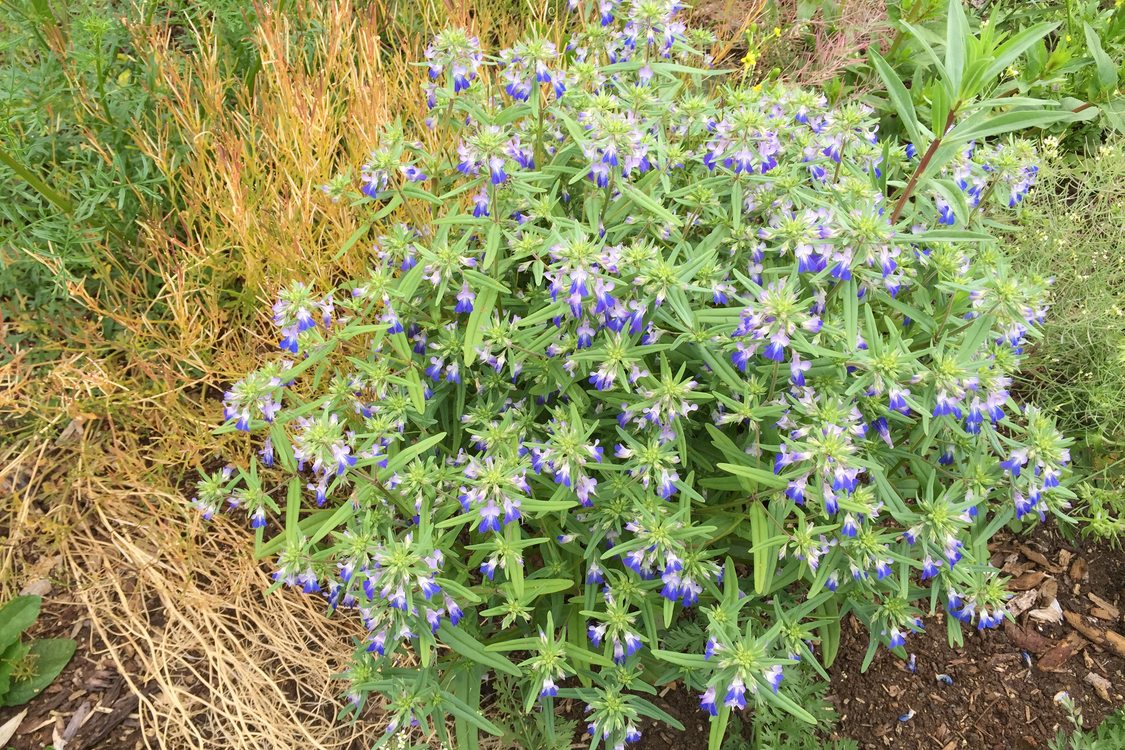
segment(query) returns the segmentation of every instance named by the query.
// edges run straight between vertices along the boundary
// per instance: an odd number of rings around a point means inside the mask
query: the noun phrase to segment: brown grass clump
[[[109,655],[141,700],[138,709],[142,732],[161,748],[220,747],[238,750],[267,747],[341,748],[370,747],[382,733],[377,722],[355,723],[336,721],[341,683],[332,679],[349,655],[351,638],[358,635],[353,618],[326,619],[320,600],[291,592],[263,595],[269,577],[252,557],[248,535],[227,522],[213,523],[203,534],[197,519],[166,511],[170,498],[154,498],[149,487],[130,488],[121,476],[93,479],[84,490],[95,497],[88,520],[71,536],[64,555],[77,594],[98,637],[109,646]]]

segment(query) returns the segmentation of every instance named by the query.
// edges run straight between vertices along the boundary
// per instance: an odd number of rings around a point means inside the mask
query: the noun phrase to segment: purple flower
[[[701,708],[713,716],[718,716],[718,709],[715,702],[716,698],[716,690],[714,686],[709,686],[702,695],[700,701]]]
[[[472,312],[473,308],[473,303],[475,299],[476,295],[470,288],[467,282],[463,282],[461,289],[456,296],[457,302],[455,308],[455,312],[462,314],[466,314]]]
[[[741,678],[735,677],[728,687],[724,700],[724,704],[728,707],[740,709],[745,709],[746,705],[745,698],[745,685]]]

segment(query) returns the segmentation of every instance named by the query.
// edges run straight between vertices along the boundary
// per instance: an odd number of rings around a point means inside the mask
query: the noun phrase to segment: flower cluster
[[[365,165],[349,199],[386,210],[367,274],[322,295],[297,282],[282,290],[273,312],[284,353],[232,386],[224,399],[226,430],[261,434],[261,459],[202,478],[194,503],[210,518],[224,505],[245,507],[257,528],[281,515],[285,532],[266,547],[278,555],[277,580],[326,597],[333,608],[356,613],[368,632],[350,673],[355,704],[376,688],[388,695],[396,730],[439,720],[447,679],[492,670],[518,677],[528,712],[566,696],[587,704],[590,732],[611,748],[636,740],[641,717],[665,718],[644,696],[651,675],[679,676],[700,690],[700,708],[711,714],[769,704],[812,719],[786,696],[785,673],[834,656],[824,637],[812,635],[846,600],[877,643],[900,654],[940,601],[959,622],[991,628],[1005,617],[1003,582],[978,541],[1006,524],[1066,507],[1067,444],[1045,415],[1012,399],[1012,376],[1045,312],[1043,290],[1015,275],[983,230],[982,215],[1016,206],[1034,181],[1033,152],[1020,140],[974,144],[920,184],[900,217],[886,206],[888,185],[904,184],[919,157],[913,149],[881,138],[872,110],[777,84],[750,85],[716,74],[672,1],[608,2],[562,46],[533,35],[493,59],[463,30],[444,31],[427,50],[432,127],[442,127],[450,148],[428,154],[393,127]],[[707,625],[706,640],[675,652],[665,640],[685,616]],[[263,488],[284,486],[285,503]],[[517,667],[504,652],[528,655]]]

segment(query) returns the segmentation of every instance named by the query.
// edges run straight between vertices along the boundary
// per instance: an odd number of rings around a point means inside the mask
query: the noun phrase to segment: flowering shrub
[[[208,517],[227,504],[245,509],[263,539],[281,517],[283,531],[259,547],[277,556],[277,583],[300,587],[361,618],[368,633],[347,676],[356,707],[374,691],[385,696],[390,733],[413,725],[444,734],[447,714],[464,730],[506,733],[465,698],[487,670],[518,678],[527,711],[552,716],[555,696],[584,701],[593,744],[619,748],[638,737],[642,716],[676,722],[643,696],[675,678],[697,690],[718,748],[731,710],[769,704],[812,722],[812,716],[786,694],[785,672],[801,660],[819,671],[834,658],[842,615],[853,612],[871,634],[868,661],[880,644],[905,657],[908,638],[938,606],[946,608],[952,640],[965,625],[992,628],[1005,618],[1005,582],[989,563],[987,540],[1011,520],[1060,510],[1070,493],[1058,485],[1069,455],[1050,419],[1011,400],[1010,377],[1043,314],[1042,288],[1015,275],[981,223],[984,212],[1017,204],[1036,178],[1032,150],[1019,140],[961,146],[928,177],[913,147],[880,141],[870,108],[855,103],[831,109],[817,93],[745,82],[710,68],[708,34],[683,29],[670,3],[641,0],[630,5],[608,4],[561,47],[534,36],[493,59],[463,30],[445,31],[428,48],[430,124],[457,148],[427,150],[393,125],[363,169],[358,192],[341,178],[325,191],[378,219],[400,216],[376,241],[370,274],[322,294],[297,281],[282,290],[272,312],[284,352],[228,390],[224,428],[258,434],[260,459],[201,479],[195,503]],[[668,633],[687,622],[699,628],[698,650],[667,648]],[[897,189],[901,215],[885,204]]]

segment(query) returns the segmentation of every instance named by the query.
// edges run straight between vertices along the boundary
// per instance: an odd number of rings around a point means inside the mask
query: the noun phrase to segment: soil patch
[[[137,708],[139,699],[130,689],[126,680],[116,669],[103,643],[92,631],[85,619],[86,609],[80,604],[49,595],[44,598],[40,617],[24,638],[74,638],[78,644],[75,655],[57,679],[37,697],[24,706],[0,708],[0,726],[26,708],[27,712],[14,736],[5,747],[14,750],[39,750],[50,747],[60,750],[126,750],[143,746]]]
[[[1029,538],[1006,538],[993,546],[993,562],[1010,574],[1026,609],[1000,629],[982,632],[965,630],[964,648],[950,649],[942,613],[928,621],[926,633],[910,637],[906,646],[916,657],[916,672],[910,672],[904,662],[882,648],[865,674],[859,671],[867,645],[867,635],[855,620],[846,621],[838,660],[831,671],[831,697],[842,719],[835,736],[852,738],[863,748],[977,749],[1043,750],[1060,728],[1071,729],[1065,709],[1055,700],[1065,690],[1083,714],[1088,728],[1125,703],[1125,660],[1110,644],[1097,642],[1100,632],[1123,633],[1122,609],[1125,604],[1125,555],[1106,546],[1066,541],[1052,525],[1040,528]],[[1055,606],[1079,624],[1077,629],[1067,618],[1057,623],[1042,620]]]

